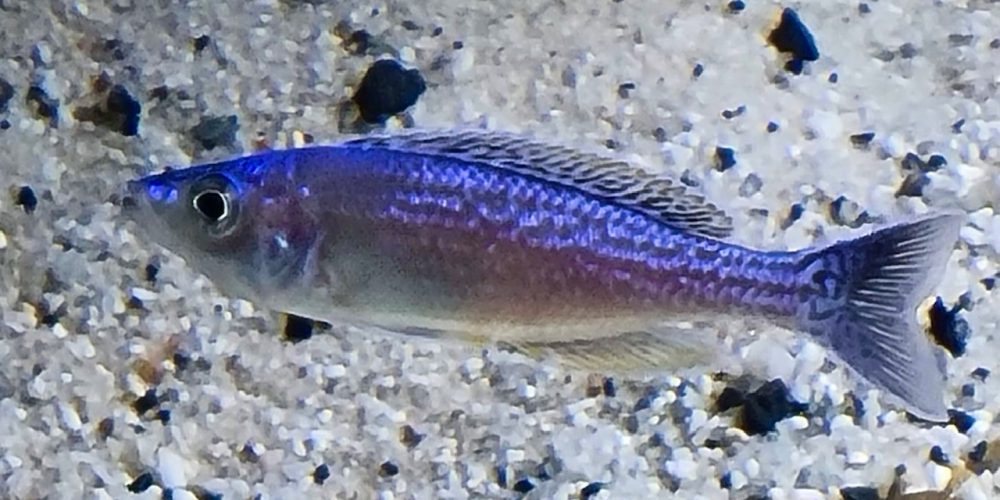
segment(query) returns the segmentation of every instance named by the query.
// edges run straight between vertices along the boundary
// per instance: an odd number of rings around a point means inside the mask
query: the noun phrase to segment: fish
[[[918,324],[916,309],[941,280],[965,216],[944,210],[911,217],[829,245],[793,250],[756,249],[732,241],[733,218],[692,188],[626,160],[515,133],[470,129],[387,132],[344,139],[332,144],[265,151],[146,176],[127,182],[121,209],[145,237],[181,257],[226,294],[251,301],[263,308],[329,323],[363,326],[415,337],[502,346],[529,356],[550,357],[585,370],[654,371],[723,356],[718,335],[690,324],[718,325],[727,318],[753,318],[793,331],[825,347],[853,373],[912,414],[929,421],[945,421],[946,358]]]

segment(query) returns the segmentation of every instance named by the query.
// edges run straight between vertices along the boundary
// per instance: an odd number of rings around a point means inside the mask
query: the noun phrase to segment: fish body
[[[225,291],[279,311],[326,321],[371,325],[398,332],[507,344],[528,353],[551,353],[590,368],[653,368],[701,358],[717,349],[709,335],[667,326],[682,322],[713,321],[723,315],[755,316],[804,333],[831,349],[864,378],[897,397],[910,411],[929,419],[947,418],[942,404],[943,374],[929,340],[917,329],[913,309],[938,281],[962,221],[957,215],[943,214],[913,220],[824,248],[795,251],[761,251],[726,241],[732,226],[728,216],[681,185],[631,167],[627,163],[503,133],[458,131],[373,136],[332,145],[269,152],[147,177],[129,184],[127,211],[158,242],[184,257]]]

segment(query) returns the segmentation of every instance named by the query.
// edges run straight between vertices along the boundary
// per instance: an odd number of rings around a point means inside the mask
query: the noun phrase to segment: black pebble
[[[154,482],[152,474],[148,472],[144,472],[134,479],[126,488],[132,493],[142,493],[154,484]]]
[[[940,465],[946,466],[950,463],[949,457],[945,454],[940,446],[936,445],[930,449],[929,456],[930,460]]]
[[[789,210],[789,213],[781,225],[781,229],[786,229],[792,226],[797,220],[801,218],[805,210],[804,206],[800,203],[796,203],[791,206]]]
[[[945,157],[939,154],[934,154],[929,157],[926,163],[926,168],[930,171],[937,171],[942,167],[947,165],[947,161]]]
[[[603,488],[604,484],[600,482],[591,482],[581,490],[580,495],[581,500],[587,500],[598,493]]]
[[[516,492],[521,493],[528,493],[536,487],[529,479],[525,478],[518,481],[514,484],[512,489]]]
[[[743,197],[749,197],[759,192],[762,186],[762,180],[755,173],[749,173],[739,188],[739,195]]]
[[[10,128],[11,126],[10,122],[6,119],[2,119],[4,120],[0,120],[0,130],[6,130]]]
[[[98,424],[97,428],[99,437],[102,439],[106,439],[110,437],[114,430],[114,420],[109,417],[101,420]]]
[[[738,389],[731,387],[726,387],[719,395],[715,402],[716,410],[719,412],[723,412],[742,405],[745,401],[746,396],[744,392]]]
[[[0,77],[0,112],[6,112],[8,109],[9,101],[14,97],[15,91],[14,87],[8,82]]]
[[[173,363],[177,370],[178,371],[183,371],[188,368],[191,362],[191,358],[187,355],[181,352],[176,352],[172,357]]]
[[[955,122],[951,125],[951,129],[953,133],[957,134],[962,132],[962,127],[963,127],[965,123],[965,119],[963,118]]]
[[[369,123],[381,123],[391,116],[402,112],[414,104],[422,93],[427,89],[424,79],[416,69],[407,70],[394,60],[378,60],[367,70],[352,100],[357,104],[363,120]]]
[[[779,129],[779,125],[775,122],[771,121],[770,123],[769,121],[766,127],[767,132],[771,133],[775,132]]]
[[[30,186],[23,186],[18,189],[15,202],[17,206],[21,206],[26,213],[30,214],[35,210],[38,204],[38,200],[33,190]]]
[[[138,298],[134,296],[131,296],[127,304],[128,307],[132,309],[136,309],[140,310],[143,309],[143,302]]]
[[[912,152],[906,154],[901,162],[901,166],[904,171],[914,171],[927,172],[927,165],[918,155]]]
[[[956,305],[949,309],[945,307],[942,299],[938,297],[929,312],[931,334],[938,344],[945,348],[955,357],[964,355],[968,338],[970,334],[970,329],[968,323],[958,315],[962,307]]]
[[[139,398],[133,403],[133,407],[138,414],[142,414],[151,409],[156,407],[159,403],[159,401],[155,389],[148,389],[144,395]]]
[[[191,135],[205,150],[211,150],[217,147],[227,147],[233,144],[236,139],[236,133],[239,128],[238,117],[235,115],[227,116],[211,116],[203,117],[199,123],[189,131]]]
[[[288,314],[286,317],[285,327],[283,333],[285,339],[293,342],[297,342],[309,339],[313,334],[315,323],[312,319],[302,317]]]
[[[843,500],[879,500],[880,497],[877,489],[873,487],[859,486],[849,487],[841,488],[840,491]]]
[[[819,52],[814,39],[810,32],[793,9],[787,7],[782,13],[780,24],[769,35],[768,40],[778,51],[792,54],[791,66],[785,66],[790,71],[797,74],[801,72],[801,61],[816,61],[819,57]]]
[[[385,477],[390,477],[394,476],[398,474],[399,470],[398,466],[392,462],[388,461],[381,464],[379,474]]]
[[[971,376],[981,381],[985,381],[990,374],[990,370],[983,367],[977,367],[971,374]]]
[[[853,147],[857,149],[867,149],[875,136],[875,132],[864,132],[862,133],[854,134],[849,137],[850,141]]]
[[[914,197],[920,197],[923,193],[923,188],[929,184],[930,180],[921,172],[915,172],[907,175],[895,194],[896,198],[905,196]]]
[[[726,489],[730,489],[732,486],[731,472],[726,472],[720,479],[719,483],[721,488]]]
[[[133,136],[137,135],[139,125],[141,110],[141,106],[139,102],[132,97],[125,87],[121,85],[115,85],[111,89],[108,95],[106,103],[108,113],[119,116],[120,124],[119,132],[125,136]]]
[[[740,421],[742,429],[750,435],[762,435],[775,430],[775,423],[804,410],[803,406],[792,401],[785,385],[780,379],[774,379],[748,395],[742,409]]]
[[[828,78],[828,82],[832,84],[836,84],[838,82],[839,78],[838,74],[834,72],[830,74]]]
[[[867,14],[871,12],[870,6],[866,3],[861,2],[863,3],[859,3],[858,8],[858,13],[862,15]]]
[[[34,104],[37,116],[44,118],[48,118],[50,122],[50,126],[55,126],[58,121],[59,104],[57,100],[50,97],[41,86],[33,85],[29,87],[26,97],[26,103],[30,105]]]
[[[917,55],[919,51],[912,43],[908,42],[900,46],[899,50],[900,56],[904,59],[911,59]]]
[[[408,448],[413,448],[419,445],[425,437],[424,435],[419,433],[411,426],[409,424],[402,426],[400,433],[400,441]]]
[[[971,383],[966,383],[961,386],[960,394],[964,397],[968,397],[970,398],[975,396],[975,384]]]
[[[715,168],[720,171],[725,171],[736,165],[735,153],[733,149],[728,147],[718,146],[715,149]]]
[[[723,118],[727,119],[731,119],[739,116],[745,113],[747,106],[741,105],[735,109],[731,110],[724,110],[722,113]]]
[[[697,78],[701,76],[703,74],[704,68],[702,64],[699,63],[694,66],[692,73],[693,77]]]
[[[631,91],[635,89],[636,87],[635,83],[631,82],[627,82],[619,85],[617,93],[620,98],[629,98]]]
[[[955,425],[958,431],[964,434],[975,424],[976,420],[975,418],[964,412],[957,410],[948,410],[949,417],[949,424]]]
[[[201,35],[193,40],[193,47],[195,52],[199,53],[205,49],[209,45],[211,38],[207,35]]]
[[[145,276],[146,281],[153,282],[157,280],[159,269],[155,264],[150,263],[146,265],[144,270]]]
[[[732,13],[736,13],[744,10],[746,6],[744,2],[740,0],[733,0],[728,3],[727,6],[728,11]]]
[[[656,141],[661,143],[666,142],[669,138],[666,130],[662,127],[657,127],[653,132],[653,136]]]
[[[313,473],[313,479],[315,483],[321,485],[330,477],[330,473],[329,468],[326,464],[322,464],[317,466]]]
[[[162,409],[157,412],[157,419],[159,420],[164,424],[168,424],[171,420],[171,414],[170,410]]]
[[[980,441],[968,454],[969,459],[973,462],[978,463],[982,462],[985,458],[988,450],[988,443],[985,441]]]
[[[608,377],[604,379],[603,386],[603,392],[606,397],[616,397],[616,387],[614,379],[612,377]]]

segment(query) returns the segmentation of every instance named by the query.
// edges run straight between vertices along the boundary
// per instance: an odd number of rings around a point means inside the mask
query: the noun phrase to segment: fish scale
[[[152,239],[182,256],[225,291],[278,311],[336,323],[345,322],[423,338],[497,344],[531,356],[552,357],[576,368],[638,372],[690,365],[722,357],[717,331],[728,317],[757,317],[802,333],[827,348],[862,379],[884,390],[907,410],[925,419],[947,419],[943,402],[944,372],[940,352],[917,327],[913,311],[940,279],[964,218],[951,212],[921,216],[825,247],[786,251],[755,250],[726,239],[732,230],[731,217],[679,182],[638,169],[623,161],[502,132],[468,131],[416,131],[359,138],[332,145],[276,151],[149,176],[129,183],[124,209]],[[695,329],[684,326],[691,321],[711,327]]]

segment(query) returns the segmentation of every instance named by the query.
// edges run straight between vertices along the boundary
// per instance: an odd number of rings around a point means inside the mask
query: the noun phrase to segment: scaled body
[[[756,315],[808,334],[834,351],[865,378],[900,398],[915,414],[942,418],[942,376],[929,343],[916,328],[912,308],[934,284],[955,241],[960,220],[950,214],[926,218],[823,249],[794,252],[760,252],[723,240],[730,230],[728,217],[683,187],[604,158],[504,134],[464,131],[371,137],[331,146],[272,152],[148,177],[130,184],[131,211],[159,242],[179,253],[227,291],[277,310],[328,321],[369,324],[405,333],[433,334],[477,341],[501,341],[530,352],[545,350],[590,364],[643,368],[712,351],[711,340],[663,327],[664,323],[712,318],[722,314]]]

